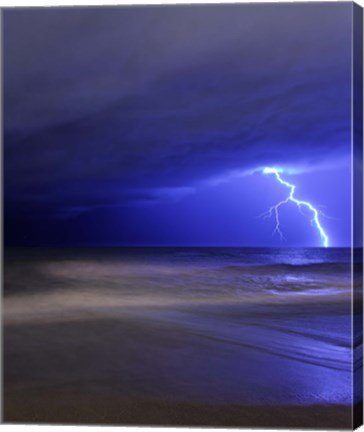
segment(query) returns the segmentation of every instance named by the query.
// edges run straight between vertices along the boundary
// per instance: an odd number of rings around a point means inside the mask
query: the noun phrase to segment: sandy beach
[[[25,394],[21,389],[7,394],[5,402],[5,423],[31,423],[117,425],[152,425],[234,427],[267,427],[274,428],[279,427],[286,428],[295,427],[300,428],[349,429],[351,424],[351,411],[350,407],[342,405],[325,406],[321,405],[305,406],[273,406],[269,407],[234,405],[208,405],[188,403],[177,403],[161,400],[147,400],[113,396],[97,395],[78,393],[74,389],[70,388],[61,392],[56,390],[34,391]]]

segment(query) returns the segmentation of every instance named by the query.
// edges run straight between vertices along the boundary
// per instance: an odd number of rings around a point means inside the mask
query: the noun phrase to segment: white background
[[[126,0],[122,1],[118,0],[39,0],[0,0],[0,7],[33,6],[74,6],[101,5],[150,4],[170,4],[183,3],[187,4],[196,3],[245,3],[248,1],[226,0],[200,0],[196,1],[192,0]],[[111,426],[105,426],[101,428],[100,426],[58,426],[36,425],[0,425],[1,432],[22,432],[20,431],[32,432],[105,432],[105,428],[111,428]],[[178,431],[185,432],[190,429],[184,428],[140,427],[118,427],[123,432],[165,432]],[[364,0],[356,0],[356,2],[364,8]],[[202,429],[207,432],[216,431],[216,429],[208,428]],[[249,3],[257,3],[262,1],[256,0],[250,0]],[[257,432],[261,432],[266,429],[254,429]],[[276,0],[265,0],[265,2],[276,2]],[[244,429],[249,432],[253,429]],[[364,431],[363,426],[359,430]],[[322,1],[333,1],[331,0],[319,0]],[[290,0],[280,0],[288,2]],[[313,0],[305,0],[308,2]],[[218,429],[223,431],[225,429]]]

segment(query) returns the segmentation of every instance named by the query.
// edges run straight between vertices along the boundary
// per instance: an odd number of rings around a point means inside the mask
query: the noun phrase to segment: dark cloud
[[[140,202],[170,198],[207,180],[269,164],[304,166],[334,164],[349,155],[350,129],[351,3],[258,4],[191,6],[93,8],[9,9],[4,12],[4,45],[5,205],[14,208],[32,204],[34,208],[49,208],[51,212],[70,214],[99,206],[119,206],[134,201],[132,194],[145,196]]]

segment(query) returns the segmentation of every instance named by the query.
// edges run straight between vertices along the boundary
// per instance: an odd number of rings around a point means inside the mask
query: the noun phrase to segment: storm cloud
[[[201,184],[236,173],[244,173],[268,164],[311,169],[339,165],[350,156],[351,32],[351,4],[338,2],[334,7],[331,3],[260,4],[79,8],[8,9],[4,11],[4,138],[5,206],[12,215],[24,208],[32,208],[34,214],[71,215],[92,209],[175,199],[193,192]]]

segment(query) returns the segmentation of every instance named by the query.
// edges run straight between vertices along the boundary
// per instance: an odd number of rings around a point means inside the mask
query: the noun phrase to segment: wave
[[[261,273],[267,273],[274,274],[272,273],[293,272],[318,272],[325,273],[329,272],[342,273],[346,273],[351,271],[351,267],[350,263],[334,262],[327,263],[318,263],[296,264],[285,263],[277,264],[257,264],[253,266],[245,265],[244,264],[238,265],[233,265],[221,266],[219,270],[224,271],[249,272],[258,274]]]

